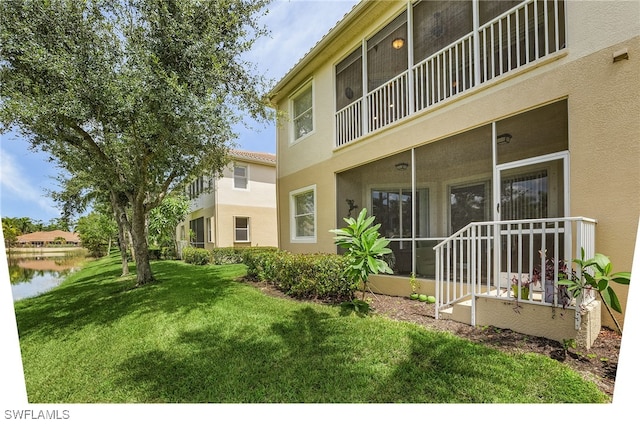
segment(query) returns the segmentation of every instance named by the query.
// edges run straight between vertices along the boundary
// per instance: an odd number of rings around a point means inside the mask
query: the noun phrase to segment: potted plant
[[[545,302],[549,303],[553,303],[556,291],[555,282],[555,267],[553,258],[546,256],[544,268],[544,280]],[[568,306],[571,299],[567,286],[560,281],[567,277],[567,264],[562,260],[558,260],[558,270],[557,301],[560,304],[564,307]],[[532,281],[535,282],[542,283],[542,264],[538,267],[535,267],[532,273]],[[541,258],[542,256],[542,252],[540,252]]]
[[[529,299],[529,296],[531,280],[527,279],[523,279],[521,283],[515,275],[514,275],[511,280],[512,283],[511,286],[514,298],[518,298],[518,288],[520,288],[521,296],[522,299]]]
[[[421,286],[420,282],[418,282],[415,276],[415,273],[412,272],[410,277],[410,281],[409,281],[411,288],[412,292],[409,297],[413,300],[417,300],[419,297],[418,290],[419,290]]]

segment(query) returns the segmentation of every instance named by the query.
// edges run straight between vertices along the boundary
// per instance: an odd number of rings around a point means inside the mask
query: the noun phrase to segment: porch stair
[[[467,299],[454,304],[451,306],[440,311],[440,319],[446,319],[470,325],[472,324],[471,317],[472,308],[472,304],[471,299]]]

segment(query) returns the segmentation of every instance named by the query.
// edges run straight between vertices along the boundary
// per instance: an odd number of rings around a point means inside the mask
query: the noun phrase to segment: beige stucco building
[[[471,304],[468,321],[512,328],[533,334],[527,327],[544,328],[539,319],[557,315],[539,313],[544,309],[568,309],[553,281],[558,279],[558,264],[579,256],[580,248],[608,255],[617,271],[631,271],[640,207],[640,3],[636,1],[510,1],[361,1],[274,86],[271,101],[283,115],[277,130],[279,247],[294,252],[337,252],[330,230],[344,225],[343,218],[366,208],[382,225],[379,232],[391,240],[393,276],[375,276],[371,283],[377,291],[398,295],[409,295],[408,275],[413,272],[422,280],[423,291],[438,295],[441,313],[462,302]],[[589,295],[574,302],[569,331],[588,320],[592,330],[615,324],[609,314]],[[533,281],[534,267],[550,262],[551,287]],[[509,292],[512,279],[531,283],[533,291],[526,298]],[[498,309],[494,302],[524,305],[516,318]],[[627,286],[614,286],[625,310]],[[586,312],[597,312],[601,318],[585,318]],[[623,325],[622,314],[615,317]]]
[[[193,246],[209,249],[217,247],[277,246],[276,187],[276,156],[272,154],[237,150],[230,150],[231,163],[224,169],[222,176],[216,179],[210,176],[201,176],[188,186],[187,193],[191,201],[191,210],[184,222],[177,226],[177,238],[182,247],[190,241]]]

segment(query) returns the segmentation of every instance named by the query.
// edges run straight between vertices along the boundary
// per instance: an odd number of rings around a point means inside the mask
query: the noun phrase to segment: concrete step
[[[471,300],[467,300],[458,303],[449,308],[445,309],[440,312],[440,317],[443,319],[447,319],[471,325]]]

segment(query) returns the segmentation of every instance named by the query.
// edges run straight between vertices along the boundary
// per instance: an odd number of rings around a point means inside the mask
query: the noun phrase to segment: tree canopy
[[[243,57],[257,39],[268,33],[257,22],[271,0],[216,0],[204,1],[154,0],[123,0],[118,2],[97,0],[19,1],[0,2],[0,131],[16,129],[27,139],[33,149],[45,151],[73,176],[81,175],[86,188],[98,188],[109,193],[116,215],[119,207],[130,208],[131,216],[126,218],[133,239],[138,285],[153,281],[147,247],[147,216],[177,184],[203,172],[221,173],[235,137],[232,128],[247,115],[256,120],[270,119],[271,111],[264,102],[269,83]]]

